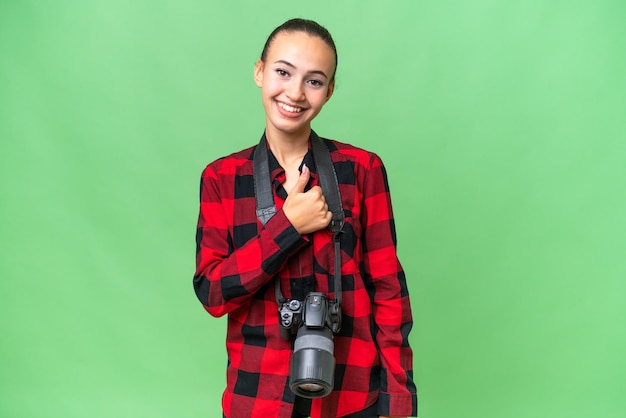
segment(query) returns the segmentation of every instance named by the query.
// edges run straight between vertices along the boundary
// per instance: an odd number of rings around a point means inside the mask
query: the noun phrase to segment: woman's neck
[[[299,165],[305,155],[308,151],[308,142],[310,134],[310,129],[306,132],[291,135],[287,135],[283,133],[275,132],[266,129],[266,138],[272,152],[284,169],[294,165]]]

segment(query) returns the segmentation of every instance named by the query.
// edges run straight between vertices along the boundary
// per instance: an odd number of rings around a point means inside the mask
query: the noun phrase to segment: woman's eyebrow
[[[275,64],[282,64],[290,67],[294,69],[296,69],[296,67],[291,63],[287,61],[283,60],[278,60],[273,63]],[[327,79],[328,79],[328,77],[323,71],[319,70],[308,71],[309,74],[317,74],[322,76]]]

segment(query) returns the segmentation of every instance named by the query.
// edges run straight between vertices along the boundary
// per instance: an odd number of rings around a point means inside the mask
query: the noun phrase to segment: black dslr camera
[[[339,331],[341,324],[341,311],[338,303],[333,301],[329,302],[324,294],[319,292],[310,292],[303,302],[296,300],[287,300],[279,304],[279,316],[281,337],[290,341],[292,334],[297,333],[294,342],[294,352],[292,356],[290,370],[290,387],[293,392],[302,397],[315,398],[327,396],[332,390],[334,379],[335,359],[333,355],[334,349],[333,334]]]

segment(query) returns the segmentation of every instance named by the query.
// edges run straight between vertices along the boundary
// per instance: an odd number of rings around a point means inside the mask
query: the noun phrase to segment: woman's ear
[[[329,84],[326,97],[326,102],[329,100],[334,92],[335,85],[335,81],[334,80]]]
[[[263,73],[264,65],[263,60],[259,59],[256,64],[254,68],[254,80],[256,84],[258,87],[262,87],[263,81]]]

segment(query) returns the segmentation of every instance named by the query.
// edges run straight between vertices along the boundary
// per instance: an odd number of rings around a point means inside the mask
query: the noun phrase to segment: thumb
[[[309,180],[310,176],[310,172],[308,167],[304,164],[300,175],[297,181],[292,190],[292,192],[299,193],[303,193],[306,186]]]

